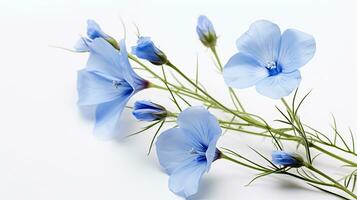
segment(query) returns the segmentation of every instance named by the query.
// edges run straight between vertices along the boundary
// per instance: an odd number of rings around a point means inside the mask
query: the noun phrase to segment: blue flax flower
[[[78,71],[77,87],[79,99],[78,104],[81,106],[96,105],[96,110],[95,117],[96,121],[95,128],[95,133],[102,136],[116,137],[121,136],[120,133],[115,132],[115,128],[125,106],[129,99],[137,92],[148,87],[148,82],[137,75],[133,70],[129,62],[124,40],[120,41],[120,52],[102,38],[96,38],[91,43],[87,43],[89,49],[90,55],[85,69]]]
[[[168,113],[166,109],[162,106],[151,102],[150,101],[140,100],[142,101],[137,101],[135,102],[132,114],[136,117],[136,119],[143,121],[148,121],[148,122],[162,119],[166,117]]]
[[[74,47],[76,51],[83,52],[89,51],[89,49],[88,44],[92,42],[94,39],[98,38],[102,38],[104,39],[116,48],[118,48],[118,44],[115,39],[103,32],[99,25],[93,20],[87,20],[87,34],[88,38],[84,37],[80,38],[80,40],[76,43],[75,47]]]
[[[147,60],[153,64],[158,65],[162,65],[167,63],[167,58],[165,54],[158,48],[155,45],[150,38],[151,37],[139,37],[138,41],[137,42],[137,46],[132,47],[132,53],[138,57],[142,59],[143,59]]]
[[[272,154],[272,161],[274,164],[286,167],[300,167],[304,165],[304,161],[302,157],[299,155],[295,153],[289,153],[282,151],[274,151]]]
[[[180,196],[187,197],[197,193],[201,176],[208,171],[213,161],[219,158],[220,153],[216,146],[217,141],[221,134],[221,129],[216,118],[203,107],[191,107],[182,112],[177,119],[178,128],[172,128],[162,133],[158,138],[156,144],[157,155],[160,163],[168,175],[170,175],[169,182],[169,186],[170,190]]]
[[[240,52],[232,56],[224,68],[223,74],[225,81],[229,86],[237,88],[247,88],[255,85],[258,92],[263,95],[271,98],[276,99],[289,95],[293,90],[297,88],[301,80],[301,76],[298,69],[307,63],[313,56],[315,52],[316,46],[313,36],[294,29],[288,29],[281,35],[279,27],[275,24],[265,20],[260,20],[253,23],[247,32],[242,35],[237,41],[237,46]]]
[[[199,16],[196,28],[196,31],[198,35],[201,42],[207,47],[213,47],[216,45],[217,37],[212,23],[206,16],[202,15],[200,16]]]

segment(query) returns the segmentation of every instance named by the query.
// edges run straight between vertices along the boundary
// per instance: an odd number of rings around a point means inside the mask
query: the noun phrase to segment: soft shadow
[[[282,190],[288,190],[292,191],[293,190],[297,191],[297,190],[313,192],[319,193],[320,191],[317,190],[313,188],[303,184],[296,180],[292,180],[287,178],[289,177],[282,178],[284,177],[270,177],[270,181],[268,178],[265,183],[269,183],[269,186],[273,186],[271,185],[274,184],[274,188],[278,188]]]
[[[302,190],[307,191],[305,190],[313,191],[317,191],[310,188],[289,180],[281,180],[281,179],[277,182],[276,183],[277,187],[281,188],[279,189],[288,190]]]

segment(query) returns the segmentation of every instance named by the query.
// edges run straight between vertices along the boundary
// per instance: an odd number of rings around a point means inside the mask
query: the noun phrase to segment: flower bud
[[[277,165],[279,165],[285,167],[292,167],[296,168],[300,167],[304,165],[304,159],[299,155],[295,153],[289,153],[282,151],[274,151],[272,154],[272,162]]]
[[[212,23],[206,16],[202,15],[200,16],[199,16],[196,28],[197,33],[201,42],[207,47],[211,48],[215,46],[216,45],[217,37]]]
[[[142,101],[137,101],[135,102],[132,114],[136,117],[135,118],[141,121],[146,121],[148,122],[153,121],[160,120],[166,117],[167,117],[168,113],[166,109],[162,106],[151,102],[150,101],[140,100]]]
[[[150,37],[139,37],[138,41],[137,42],[137,46],[132,47],[132,53],[138,57],[142,59],[146,59],[147,60],[153,64],[158,65],[162,65],[167,63],[167,58],[165,54],[159,49],[155,46],[155,44],[151,41]]]
[[[82,37],[77,43],[74,48],[78,51],[89,51],[88,46],[88,44],[92,42],[94,39],[98,38],[102,38],[104,39],[114,47],[114,48],[119,49],[119,46],[117,41],[112,37],[103,32],[99,25],[93,20],[87,20],[87,34],[88,38]]]

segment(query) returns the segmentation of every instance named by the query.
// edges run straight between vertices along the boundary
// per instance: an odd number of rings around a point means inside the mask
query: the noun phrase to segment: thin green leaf
[[[191,107],[191,104],[185,99],[180,95],[178,94],[180,93],[175,93],[176,95],[177,96],[183,101],[190,107]]]
[[[150,146],[148,152],[148,154],[149,156],[154,142],[157,136],[157,135],[165,122],[165,119],[163,119],[162,122],[157,130],[154,135],[151,141]]]
[[[174,102],[179,110],[182,111],[182,110],[177,101],[176,100],[176,99],[167,83],[166,72],[165,74],[164,68],[162,65],[161,69],[162,67],[162,71],[165,82],[165,84],[170,93],[172,97]]]
[[[279,169],[279,167],[278,167],[267,158],[263,155],[251,147],[248,147],[260,156],[274,167],[274,168]]]
[[[244,186],[249,186],[250,185],[256,180],[265,176],[267,176],[276,172],[272,170],[273,171],[265,172],[264,172],[260,174],[254,178],[247,184]]]
[[[349,128],[350,136],[351,136],[352,150],[355,154],[356,151],[355,150],[355,142],[354,135],[351,129],[352,128]]]
[[[338,197],[345,200],[352,200],[350,199],[349,199],[343,196],[330,191],[322,188],[318,186],[314,185],[310,183],[306,183],[309,185],[324,192],[325,192]]]
[[[130,134],[124,138],[128,138],[141,133],[149,129],[159,123],[161,121],[157,121],[157,122],[151,124],[146,127],[145,127],[141,130],[132,134]]]
[[[302,104],[308,96],[308,94],[309,96],[312,91],[311,89],[302,99],[298,105],[295,111],[294,112],[296,115],[298,112],[298,111]]]

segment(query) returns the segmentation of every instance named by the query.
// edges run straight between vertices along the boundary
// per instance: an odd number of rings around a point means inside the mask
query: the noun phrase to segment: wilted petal
[[[278,60],[278,64],[282,67],[283,72],[289,73],[301,67],[307,63],[314,55],[316,48],[316,44],[313,36],[294,29],[287,29],[282,35],[280,51]]]
[[[191,137],[201,144],[208,146],[211,141],[215,138],[221,134],[221,129],[217,120],[208,110],[200,106],[191,107],[183,111],[178,117],[177,122],[180,128],[185,132],[191,133]]]
[[[171,191],[181,196],[186,197],[192,196],[193,194],[197,193],[199,187],[199,183],[203,174],[206,170],[206,164],[204,163],[198,165],[194,163],[191,163],[183,168],[179,169],[172,173],[172,174],[169,179],[169,187]]]
[[[280,43],[280,39],[281,35],[279,27],[275,24],[266,20],[258,20],[251,25],[248,31],[241,36],[237,41],[237,46],[240,52],[247,54],[254,58],[263,66],[267,66],[268,64],[277,60],[279,51]]]
[[[295,89],[299,86],[301,80],[301,76],[299,71],[297,69],[296,71],[289,73],[281,73],[277,75],[268,77],[258,82],[256,86],[256,90],[261,94],[268,97],[275,99],[278,99],[288,95]]]
[[[231,57],[225,66],[223,72],[223,76],[226,84],[232,87],[239,88],[246,88],[255,85],[256,83],[269,75],[268,70],[264,67],[260,66],[260,64],[253,58],[242,53],[238,53]]]

